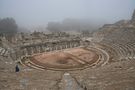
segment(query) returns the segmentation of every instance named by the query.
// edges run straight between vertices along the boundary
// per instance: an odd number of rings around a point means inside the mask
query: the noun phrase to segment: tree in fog
[[[52,32],[56,31],[60,31],[61,26],[60,23],[56,22],[49,22],[47,26],[47,29]]]
[[[90,31],[98,29],[100,25],[95,23],[96,22],[88,21],[90,20],[85,20],[81,19],[83,20],[79,19],[65,19],[61,22],[49,22],[47,26],[47,29],[50,31]]]
[[[12,18],[2,18],[4,19],[0,19],[0,33],[3,34],[12,35],[16,33],[17,31],[18,25],[17,27],[16,21]]]

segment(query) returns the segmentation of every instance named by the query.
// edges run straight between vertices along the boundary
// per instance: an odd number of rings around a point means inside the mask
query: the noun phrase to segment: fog
[[[80,20],[80,22],[85,21],[92,25],[99,27],[106,23],[112,23],[122,19],[130,19],[133,11],[135,8],[135,0],[0,0],[0,18],[3,18],[10,17],[14,18],[19,27],[31,28],[40,27],[46,27],[48,24],[48,22],[57,22],[61,23],[62,22],[66,19]]]

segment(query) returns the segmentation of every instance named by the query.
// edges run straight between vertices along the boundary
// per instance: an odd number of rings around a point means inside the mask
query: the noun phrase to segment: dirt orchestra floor
[[[30,62],[31,62],[40,66],[46,67],[48,68],[52,68],[67,69],[82,67],[86,65],[86,64],[93,63],[97,61],[99,57],[98,58],[98,54],[96,54],[96,52],[91,50],[87,50],[83,48],[75,48],[71,49],[68,49],[60,51],[48,52],[35,55],[30,58]]]

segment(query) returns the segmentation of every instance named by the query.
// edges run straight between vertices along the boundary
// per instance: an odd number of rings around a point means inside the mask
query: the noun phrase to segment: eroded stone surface
[[[95,32],[92,37],[85,37],[85,35],[71,35],[62,32],[49,34],[45,34],[41,32],[35,32],[31,34],[17,34],[14,38],[10,43],[4,38],[6,37],[1,37],[0,45],[0,90],[80,90],[121,90],[135,90],[135,32],[135,25],[133,20],[124,21],[126,20],[122,20],[118,22],[113,24],[108,24],[102,27],[100,31]],[[29,59],[33,57],[43,63],[49,63],[48,66],[50,68],[43,67],[37,63],[32,63]],[[79,66],[87,63],[91,66],[81,69],[73,70],[73,66]],[[92,60],[96,58],[91,58],[97,55],[99,56],[97,63],[90,63],[91,59]],[[15,72],[15,67],[18,61],[19,63],[20,72]],[[91,52],[80,49],[77,50],[75,49],[82,46],[86,49],[91,50]],[[42,56],[43,54],[48,55],[46,54],[50,52],[48,61],[44,61],[47,57]],[[70,68],[68,71],[64,66]],[[59,71],[56,67],[60,66]],[[134,20],[134,13],[132,18]],[[10,53],[6,53],[7,50]],[[58,57],[60,58],[54,59],[54,58]],[[33,67],[35,64],[36,68]],[[43,58],[40,58],[40,54],[41,56]],[[53,68],[54,69],[48,69]],[[92,35],[87,35],[90,36]],[[71,57],[68,56],[73,56]]]

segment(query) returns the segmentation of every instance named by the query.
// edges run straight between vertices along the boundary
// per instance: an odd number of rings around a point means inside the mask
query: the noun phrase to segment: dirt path
[[[80,87],[76,81],[70,74],[71,73],[64,73],[63,78],[62,82],[63,80],[63,90],[84,90],[84,89]]]

